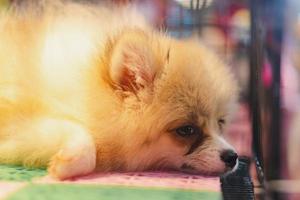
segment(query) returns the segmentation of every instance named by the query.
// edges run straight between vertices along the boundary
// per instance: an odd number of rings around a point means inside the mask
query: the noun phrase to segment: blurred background
[[[110,0],[114,3],[119,4],[135,3],[138,8],[158,29],[167,30],[170,35],[179,38],[198,37],[201,41],[218,54],[228,65],[234,73],[239,83],[241,90],[239,101],[240,105],[233,123],[227,130],[226,137],[237,149],[240,155],[251,157],[258,156],[269,187],[288,195],[287,199],[300,199],[300,143],[300,98],[299,94],[300,46],[300,0],[288,0],[284,1],[276,0],[259,1],[255,0],[133,0]],[[252,172],[258,194],[262,185],[257,179],[257,174],[254,166]],[[11,2],[21,0],[0,0],[0,9],[6,9]],[[252,141],[255,137],[254,154],[252,152]]]

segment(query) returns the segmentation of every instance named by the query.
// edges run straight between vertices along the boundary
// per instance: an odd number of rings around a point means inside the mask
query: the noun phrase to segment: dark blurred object
[[[282,160],[281,155],[282,151],[281,146],[282,133],[281,114],[281,65],[282,43],[284,23],[284,15],[283,17],[284,4],[284,0],[265,0],[267,1],[251,0],[251,37],[250,60],[250,69],[251,73],[250,80],[250,97],[253,134],[253,148],[258,174],[258,178],[261,184],[264,184],[263,170],[264,171],[267,183],[281,178]],[[262,81],[266,75],[263,70],[264,65],[266,61],[269,63],[271,71],[270,83],[265,85]],[[282,199],[279,193],[266,187],[266,198],[270,198],[273,200]],[[262,149],[263,145],[266,148]]]
[[[262,121],[261,110],[262,112],[261,98],[263,90],[262,85],[262,67],[264,58],[263,49],[263,34],[262,29],[263,25],[262,23],[261,8],[259,4],[259,0],[252,0],[251,3],[251,32],[250,55],[250,91],[249,99],[250,103],[250,112],[252,124],[253,144],[252,142],[253,154],[254,158],[259,182],[263,185],[264,179],[262,169],[263,165],[262,134]]]
[[[250,159],[246,157],[240,157],[239,160],[239,165],[237,170],[232,173],[222,176],[220,180],[221,182],[221,186],[223,197],[224,200],[254,200],[254,189],[252,181],[250,176],[249,169],[250,163]]]

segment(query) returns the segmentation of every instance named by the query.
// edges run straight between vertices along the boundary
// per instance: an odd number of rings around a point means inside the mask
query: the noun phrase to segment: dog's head
[[[123,139],[122,148],[125,170],[138,170],[170,168],[194,173],[211,174],[220,174],[233,169],[237,163],[237,155],[232,147],[223,138],[223,132],[228,121],[237,97],[237,86],[228,68],[212,53],[196,41],[177,41],[156,33],[147,34],[141,31],[130,31],[122,34],[115,43],[111,51],[110,75],[112,86],[118,93],[123,104],[121,118],[125,125],[119,140]]]

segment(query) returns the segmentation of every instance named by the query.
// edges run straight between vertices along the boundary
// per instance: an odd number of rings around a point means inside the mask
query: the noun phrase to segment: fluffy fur
[[[207,174],[222,173],[229,170],[219,156],[225,150],[233,148],[222,138],[223,127],[231,113],[236,100],[237,86],[228,69],[216,56],[195,40],[176,40],[154,29],[131,8],[110,8],[66,2],[47,3],[35,0],[34,3],[16,7],[2,13],[0,20],[0,163],[19,164],[31,167],[47,167],[52,176],[62,179],[87,174],[95,170],[104,171],[127,171],[157,169],[174,169]],[[181,138],[175,130],[183,125],[192,125],[201,129],[199,134]]]

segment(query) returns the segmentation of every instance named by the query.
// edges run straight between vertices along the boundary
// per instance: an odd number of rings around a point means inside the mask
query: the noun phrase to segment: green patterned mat
[[[36,177],[39,177],[44,176],[47,174],[46,170],[42,169],[30,169],[19,166],[14,166],[0,165],[0,180],[3,181],[29,181]]]
[[[219,193],[205,192],[197,192],[177,190],[168,190],[152,189],[140,188],[118,187],[93,186],[89,185],[88,186],[78,185],[68,185],[54,184],[52,185],[31,185],[10,196],[7,200],[55,200],[59,199],[70,200],[114,200],[118,199],[127,200],[141,200],[139,199],[148,200],[213,200],[220,199]]]

